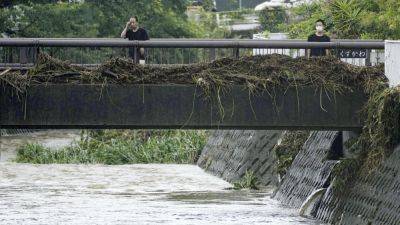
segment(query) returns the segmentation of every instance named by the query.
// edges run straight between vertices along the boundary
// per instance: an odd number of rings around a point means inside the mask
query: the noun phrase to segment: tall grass
[[[207,135],[207,131],[184,131],[180,130],[160,131],[136,131],[126,130],[122,131],[112,130],[106,130],[104,131],[86,131],[81,135],[81,139],[72,145],[60,150],[52,150],[37,144],[28,144],[18,149],[16,162],[23,163],[46,164],[58,163],[63,164],[104,164],[113,165],[143,163],[181,163],[186,164],[195,163],[205,143]]]

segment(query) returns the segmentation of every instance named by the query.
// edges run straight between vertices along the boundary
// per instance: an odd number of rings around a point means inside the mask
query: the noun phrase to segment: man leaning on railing
[[[138,40],[142,41],[149,40],[149,36],[147,32],[144,28],[139,27],[138,20],[137,16],[132,16],[128,22],[127,23],[124,29],[121,34],[121,38],[132,40]],[[135,63],[141,62],[139,63],[144,64],[145,56],[145,52],[144,48],[137,49],[136,52],[136,58],[135,55],[135,48],[130,48],[129,51],[129,56],[137,62]]]

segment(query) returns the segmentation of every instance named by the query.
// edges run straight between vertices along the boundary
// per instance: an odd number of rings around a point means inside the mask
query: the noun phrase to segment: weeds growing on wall
[[[371,95],[364,109],[365,119],[365,124],[363,128],[361,136],[357,139],[351,147],[351,151],[357,156],[355,158],[342,160],[335,168],[333,173],[336,178],[335,181],[334,186],[338,192],[343,192],[350,182],[354,181],[354,177],[367,176],[379,166],[385,159],[391,155],[394,149],[400,142],[400,86],[390,88],[380,87],[382,88],[377,87]]]
[[[274,147],[274,151],[277,158],[277,170],[278,174],[282,177],[286,174],[296,156],[301,149],[305,142],[308,138],[310,133],[309,131],[286,131],[282,137],[282,141]]]
[[[370,171],[378,166],[386,158],[391,155],[394,149],[400,142],[400,86],[393,88],[388,88],[371,96],[365,109],[366,117],[366,121],[364,129],[358,144],[363,148],[359,149],[366,158],[365,162],[363,165],[365,171]],[[362,149],[367,149],[366,151],[362,151]]]
[[[103,131],[85,131],[80,140],[75,144],[69,147],[59,150],[52,150],[36,144],[29,144],[19,149],[17,155],[16,162],[23,163],[46,164],[58,163],[63,164],[73,163],[74,164],[104,164],[113,165],[143,163],[179,163],[190,164],[195,163],[205,143],[207,136],[207,131],[184,131],[180,130],[162,131],[138,131],[126,130],[122,131],[112,130],[107,130]]]
[[[240,180],[233,183],[234,187],[234,189],[238,190],[243,189],[247,189],[258,190],[259,188],[259,181],[257,177],[255,176],[254,172],[250,170],[246,170],[246,172],[245,174]]]

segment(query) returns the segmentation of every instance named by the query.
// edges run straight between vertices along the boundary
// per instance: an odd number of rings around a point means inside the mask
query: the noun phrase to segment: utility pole
[[[242,0],[239,0],[239,9],[241,12],[242,8]]]

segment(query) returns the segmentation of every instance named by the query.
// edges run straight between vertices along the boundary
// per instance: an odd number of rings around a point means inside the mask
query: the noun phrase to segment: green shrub
[[[68,163],[78,164],[85,163],[116,165],[123,164],[146,163],[195,163],[206,141],[207,132],[203,131],[184,131],[180,130],[166,131],[133,131],[127,130],[123,131],[109,130],[104,131],[85,131],[80,141],[70,146],[60,150],[51,150],[40,145],[36,144],[29,144],[24,146],[18,150],[16,162],[23,163],[34,163],[38,164],[59,163],[63,164]]]

